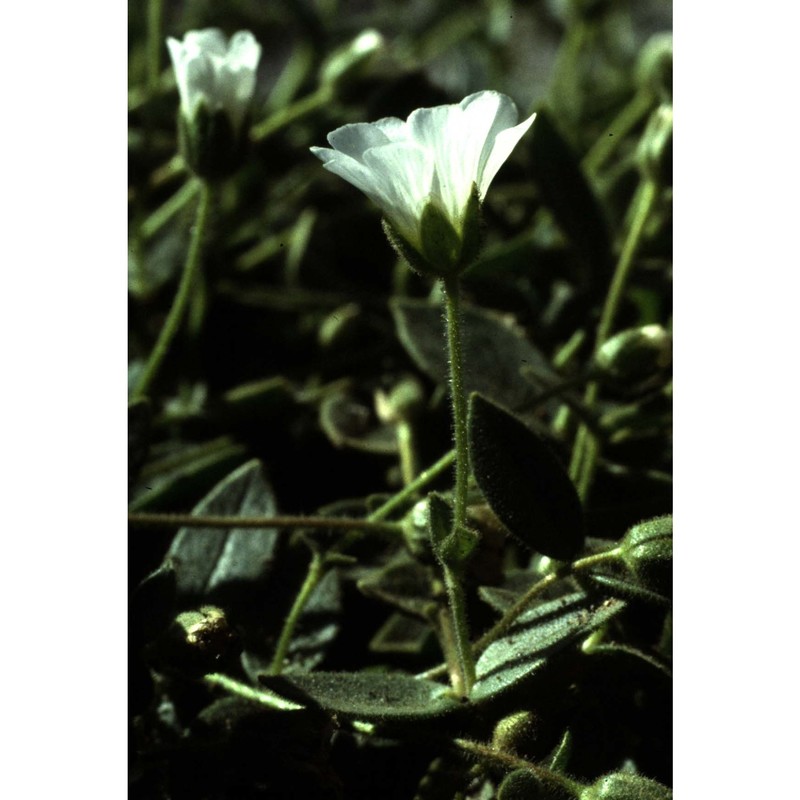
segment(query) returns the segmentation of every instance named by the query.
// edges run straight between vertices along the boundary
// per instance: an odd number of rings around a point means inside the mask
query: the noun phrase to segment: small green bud
[[[320,84],[328,84],[339,85],[357,76],[362,72],[377,53],[385,47],[385,41],[382,35],[374,29],[367,29],[345,45],[335,50],[323,63],[320,70]]]
[[[671,800],[673,794],[671,789],[657,782],[635,774],[617,772],[604,776],[580,793],[579,800]]]
[[[673,110],[671,104],[662,104],[652,114],[637,149],[637,159],[643,175],[650,180],[654,181],[660,185],[667,186],[671,185],[672,175],[672,150]]]
[[[672,589],[672,545],[673,523],[671,514],[642,522],[630,528],[620,543],[621,558],[634,575],[650,588],[670,597]]]
[[[595,356],[595,365],[599,379],[619,388],[628,389],[639,389],[652,388],[659,383],[672,362],[672,335],[659,325],[654,324],[620,332],[604,343]]]
[[[527,769],[517,769],[508,774],[503,780],[498,790],[497,800],[544,800],[549,797],[540,780]]]
[[[496,749],[508,753],[514,754],[518,752],[524,752],[527,744],[531,741],[534,730],[535,716],[531,711],[519,711],[506,716],[497,723],[493,731],[492,746]]]
[[[425,401],[425,394],[421,383],[414,375],[404,376],[389,392],[378,390],[375,395],[375,407],[378,418],[383,422],[393,424],[413,418],[421,409]]]
[[[237,132],[227,112],[223,110],[210,112],[204,102],[200,102],[190,120],[180,110],[178,118],[179,145],[182,157],[188,166],[197,176],[207,180],[218,180],[231,174],[243,163],[247,143],[245,133],[249,127],[246,120],[241,127],[241,131]]]

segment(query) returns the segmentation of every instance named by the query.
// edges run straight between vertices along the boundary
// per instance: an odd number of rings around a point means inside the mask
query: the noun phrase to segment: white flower
[[[210,113],[224,111],[230,119],[235,132],[239,133],[253,96],[256,82],[256,70],[262,49],[250,31],[238,31],[228,42],[220,29],[210,28],[205,30],[187,32],[182,42],[172,38],[166,39],[174,67],[181,103],[181,110],[187,121],[192,122],[200,104],[204,103]]]
[[[470,200],[476,190],[481,200],[496,174],[535,119],[535,113],[519,124],[517,109],[509,97],[493,91],[482,91],[466,97],[461,103],[414,110],[406,121],[390,117],[371,123],[347,124],[331,132],[327,138],[332,148],[311,147],[312,152],[323,161],[325,168],[343,178],[362,191],[378,205],[395,231],[419,253],[426,253],[425,233],[422,229],[423,214],[433,207],[439,218],[447,221],[460,241],[464,240]]]

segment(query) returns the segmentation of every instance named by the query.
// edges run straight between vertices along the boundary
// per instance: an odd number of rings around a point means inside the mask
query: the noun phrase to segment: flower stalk
[[[211,213],[213,199],[211,186],[201,181],[200,194],[196,217],[186,261],[177,292],[167,318],[133,392],[132,399],[136,400],[147,395],[168,352],[170,346],[184,319],[189,303],[196,276],[200,266],[203,242]]]

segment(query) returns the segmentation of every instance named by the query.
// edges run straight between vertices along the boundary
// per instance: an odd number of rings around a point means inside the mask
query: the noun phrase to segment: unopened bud
[[[365,67],[377,52],[384,47],[385,41],[382,35],[373,29],[367,29],[350,42],[334,51],[322,64],[320,72],[320,83],[325,84],[340,84],[358,75]]]
[[[673,523],[671,514],[642,522],[630,528],[620,543],[620,556],[631,572],[647,586],[660,593],[669,596],[672,590],[672,549]]]
[[[595,356],[595,367],[601,380],[623,389],[651,388],[658,383],[672,363],[672,335],[660,325],[653,324],[620,332],[604,343]]]

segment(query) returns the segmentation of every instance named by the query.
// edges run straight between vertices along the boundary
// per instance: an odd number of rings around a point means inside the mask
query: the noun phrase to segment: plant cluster
[[[129,460],[131,796],[142,798],[296,798],[664,800],[671,797],[671,58],[668,3],[606,0],[387,2],[151,2],[131,7]]]

